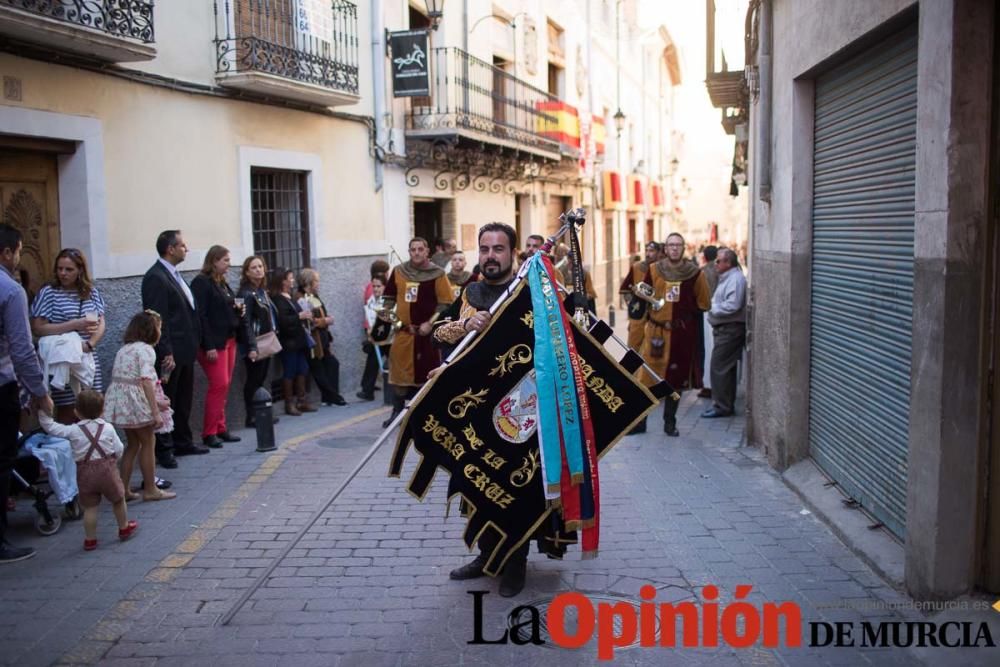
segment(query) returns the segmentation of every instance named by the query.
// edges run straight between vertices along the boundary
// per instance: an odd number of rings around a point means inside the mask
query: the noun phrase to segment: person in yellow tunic
[[[472,279],[472,273],[466,269],[466,258],[463,251],[459,250],[452,254],[450,264],[450,271],[446,274],[453,291],[455,300],[460,297],[462,290]]]
[[[645,327],[648,303],[636,297],[631,290],[633,286],[643,281],[650,266],[662,258],[663,244],[651,241],[645,246],[645,259],[634,263],[620,285],[619,293],[624,296],[625,301],[628,305],[628,335],[627,342],[629,347],[637,352],[641,353]]]
[[[403,327],[396,333],[390,353],[390,366],[389,381],[393,389],[393,414],[386,422],[386,426],[401,412],[405,401],[427,380],[427,372],[441,364],[440,356],[431,339],[433,323],[439,315],[454,299],[451,285],[443,269],[431,262],[428,243],[424,238],[416,237],[409,242],[408,248],[410,260],[394,268],[388,280],[383,296],[386,307],[396,306],[396,315]]]
[[[656,373],[665,379],[680,393],[685,386],[689,386],[699,332],[697,319],[711,306],[711,296],[706,278],[695,263],[683,257],[685,245],[683,237],[675,232],[666,238],[665,257],[650,265],[643,281],[654,288],[653,300],[665,299],[665,304],[658,310],[648,309],[642,353],[643,358]],[[678,436],[676,417],[678,402],[667,398],[664,402],[664,432],[670,436]],[[656,382],[647,370],[642,373],[642,382],[651,387]]]

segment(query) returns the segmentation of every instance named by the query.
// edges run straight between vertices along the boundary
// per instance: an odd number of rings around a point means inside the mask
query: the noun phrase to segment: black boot
[[[462,566],[451,571],[449,575],[450,579],[455,580],[464,580],[478,578],[484,576],[484,568],[488,560],[485,554],[480,554],[472,561]]]
[[[515,596],[523,590],[525,584],[526,572],[526,559],[512,559],[505,567],[502,574],[498,592],[503,597],[507,598]]]
[[[388,428],[404,408],[407,395],[401,392],[402,388],[394,388],[392,399],[393,411],[389,418],[382,423],[383,428]]]
[[[664,401],[664,409],[663,413],[664,419],[664,433],[669,436],[674,437],[679,437],[679,432],[676,423],[676,415],[680,400],[675,401],[668,396]]]

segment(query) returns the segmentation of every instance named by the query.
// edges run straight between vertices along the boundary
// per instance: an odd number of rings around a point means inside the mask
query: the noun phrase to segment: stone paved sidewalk
[[[123,599],[61,662],[133,665],[431,665],[598,664],[594,644],[575,651],[531,646],[468,646],[473,634],[472,590],[485,590],[484,637],[500,637],[509,611],[517,605],[545,602],[558,592],[576,590],[595,596],[637,598],[641,584],[654,584],[658,602],[694,600],[706,583],[718,585],[724,605],[738,584],[753,584],[750,603],[791,600],[801,604],[804,620],[879,620],[899,617],[883,605],[906,601],[853,556],[797,499],[755,451],[741,446],[741,419],[698,421],[705,403],[688,394],[682,406],[682,438],[670,439],[655,431],[659,419],[651,418],[649,434],[625,438],[602,462],[603,522],[601,556],[583,561],[573,549],[564,562],[550,561],[531,554],[526,591],[511,601],[495,595],[496,581],[452,582],[446,573],[469,557],[459,538],[464,524],[456,512],[444,518],[444,479],[439,477],[423,504],[406,494],[400,481],[385,477],[390,447],[382,448],[335,505],[328,509],[225,627],[219,621],[325,501],[379,433],[379,417],[357,422],[329,436],[303,442],[282,460],[256,472],[186,540]],[[915,657],[902,649],[879,650],[794,648],[756,649],[633,648],[616,653],[618,664],[915,665]],[[834,608],[845,602],[867,609]]]
[[[219,507],[239,502],[236,492],[264,466],[278,464],[296,444],[313,433],[329,429],[331,425],[377,411],[381,414],[381,402],[355,402],[346,407],[325,408],[302,418],[284,418],[276,427],[276,436],[283,445],[277,454],[256,453],[253,431],[233,430],[244,439],[207,455],[180,458],[178,470],[157,469],[157,474],[171,480],[179,498],[165,502],[129,504],[130,517],[140,521],[140,530],[130,542],[118,543],[111,511],[105,502],[99,523],[99,549],[90,553],[82,552],[83,528],[79,522],[65,522],[57,535],[41,537],[33,529],[34,512],[29,499],[22,497],[9,515],[9,538],[17,544],[36,547],[37,556],[30,560],[0,567],[0,639],[0,665],[45,665],[53,663],[96,627],[101,636],[116,636],[108,626],[117,627],[117,621],[110,617],[127,593],[156,572],[157,565],[184,544],[193,549],[203,537],[207,518]]]

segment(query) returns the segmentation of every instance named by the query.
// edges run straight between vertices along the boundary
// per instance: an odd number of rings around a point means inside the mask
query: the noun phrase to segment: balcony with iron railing
[[[422,98],[411,98],[407,122],[407,137],[417,139],[448,137],[504,146],[555,160],[561,157],[559,109],[571,109],[556,97],[458,48],[440,47],[431,50],[430,96]]]
[[[260,94],[327,106],[353,104],[359,100],[358,50],[358,14],[356,5],[345,0],[215,0],[217,81],[222,85]]]
[[[128,62],[149,60],[155,57],[154,36],[154,0],[0,0],[0,34],[22,43],[53,50],[91,57],[110,62]]]

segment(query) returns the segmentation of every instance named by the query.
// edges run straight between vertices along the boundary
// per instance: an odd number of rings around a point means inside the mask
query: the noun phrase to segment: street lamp
[[[614,122],[617,132],[617,136],[620,138],[623,130],[625,126],[626,117],[620,107],[613,116]]]
[[[427,10],[427,14],[431,24],[432,29],[436,31],[443,17],[443,8],[444,0],[425,0],[425,5]]]

